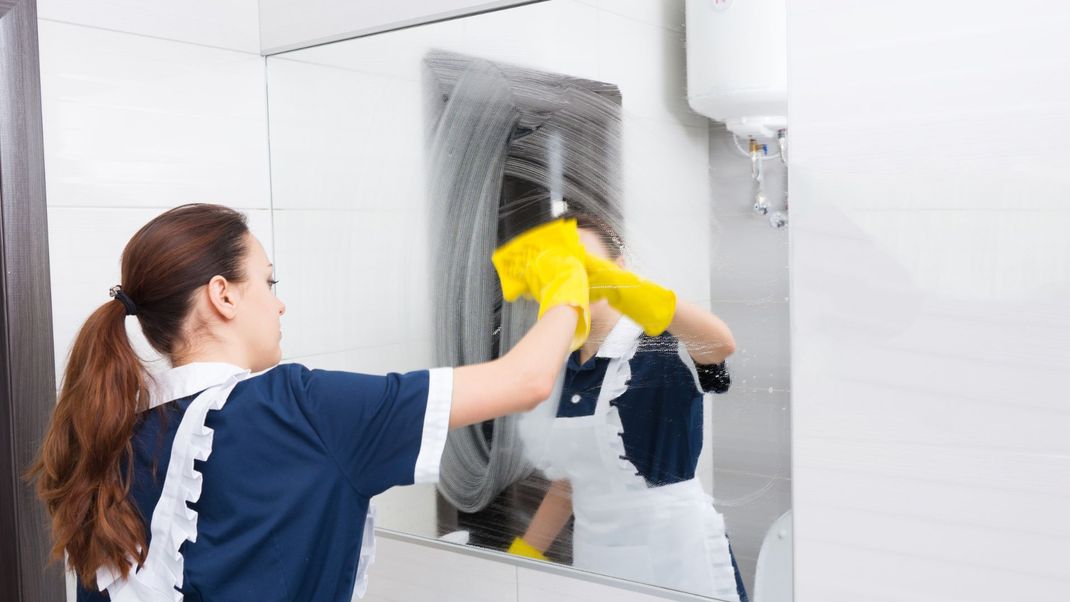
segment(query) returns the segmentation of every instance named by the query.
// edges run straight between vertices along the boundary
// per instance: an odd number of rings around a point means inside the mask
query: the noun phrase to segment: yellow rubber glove
[[[526,542],[522,537],[516,537],[509,548],[507,553],[511,554],[545,561],[548,560],[546,556]]]
[[[671,291],[621,268],[613,262],[588,254],[584,260],[588,275],[592,302],[605,298],[609,304],[641,326],[648,336],[657,336],[667,329],[675,314],[676,304],[676,295]]]
[[[587,274],[583,261],[586,254],[579,241],[575,220],[557,220],[522,233],[497,249],[491,257],[497,271],[505,300],[511,302],[521,297],[531,298],[540,304],[539,318],[549,309],[558,305],[569,305],[576,308],[579,316],[571,350],[580,348],[590,332],[589,288]]]

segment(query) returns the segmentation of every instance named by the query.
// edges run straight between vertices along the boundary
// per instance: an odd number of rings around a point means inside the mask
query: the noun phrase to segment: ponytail
[[[70,564],[84,585],[95,584],[97,567],[107,566],[117,568],[126,578],[131,558],[138,564],[144,562],[148,548],[144,522],[128,494],[132,461],[131,438],[137,416],[137,403],[147,399],[141,363],[132,347],[125,328],[126,308],[114,299],[98,308],[87,320],[77,335],[71,351],[57,405],[39,456],[30,473],[37,476],[37,490],[52,518],[52,558],[61,559],[65,550]]]

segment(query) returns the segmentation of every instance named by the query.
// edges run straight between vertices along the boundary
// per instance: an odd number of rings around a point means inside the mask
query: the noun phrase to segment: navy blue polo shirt
[[[629,362],[631,374],[626,391],[610,403],[617,407],[623,427],[622,437],[626,456],[650,486],[666,485],[694,478],[703,438],[703,413],[702,402],[704,390],[720,393],[727,390],[729,383],[728,374],[724,363],[699,367],[695,373],[683,360],[677,339],[668,333],[655,337],[640,335],[638,350]],[[593,415],[602,384],[611,358],[595,355],[581,365],[577,350],[568,358],[557,416],[562,419]]]
[[[215,431],[210,459],[194,464],[203,476],[203,489],[198,502],[190,506],[198,511],[197,540],[183,543],[184,577],[182,590],[185,600],[267,601],[282,600],[350,601],[370,498],[395,485],[412,484],[422,440],[429,393],[429,371],[377,376],[309,369],[297,364],[284,364],[237,384],[223,409],[208,412],[206,425]],[[133,473],[130,495],[148,527],[162,490],[173,439],[193,396],[166,403],[141,415],[133,439]],[[78,601],[108,600],[107,593],[87,590],[78,585]]]

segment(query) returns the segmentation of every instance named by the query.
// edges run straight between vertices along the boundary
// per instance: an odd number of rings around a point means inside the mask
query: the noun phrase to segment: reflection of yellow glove
[[[586,255],[585,264],[588,273],[591,300],[607,299],[609,304],[641,326],[647,335],[654,336],[659,335],[667,329],[675,314],[676,304],[676,296],[672,291],[644,279],[631,272],[624,270],[612,262],[595,256]]]
[[[530,545],[522,537],[516,537],[509,548],[508,553],[515,555],[546,561],[547,557],[538,550]]]
[[[571,350],[578,349],[586,339],[590,330],[589,291],[587,274],[583,264],[584,250],[579,241],[575,220],[558,220],[524,232],[496,250],[491,257],[500,279],[504,299],[511,302],[520,297],[532,298],[540,304],[539,317],[552,307],[559,305],[570,305],[576,308],[579,316]]]

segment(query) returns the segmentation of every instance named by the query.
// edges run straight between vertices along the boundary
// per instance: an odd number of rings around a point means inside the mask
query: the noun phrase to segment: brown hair
[[[564,219],[572,219],[576,220],[578,228],[592,231],[598,234],[606,248],[610,259],[615,260],[624,254],[624,242],[618,232],[610,225],[608,221],[582,210],[570,208],[560,216]]]
[[[119,300],[110,300],[93,312],[78,332],[71,350],[57,404],[37,460],[28,473],[37,479],[37,490],[51,517],[54,560],[67,553],[69,565],[88,588],[95,584],[97,568],[109,566],[128,576],[130,559],[143,564],[148,550],[145,522],[129,495],[133,466],[132,438],[139,408],[147,403],[147,377],[128,337],[125,326],[126,308]],[[136,314],[147,341],[158,351],[170,357],[183,342],[183,329],[196,290],[217,274],[237,283],[244,279],[242,263],[246,253],[247,224],[243,214],[220,205],[192,204],[169,210],[142,227],[126,245],[121,258],[121,288],[136,307]]]

